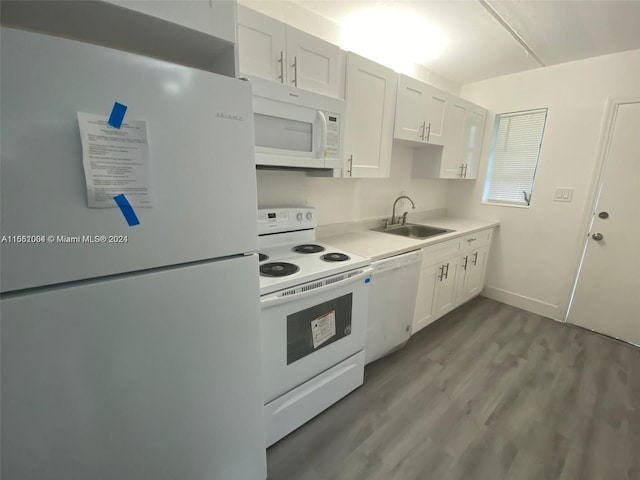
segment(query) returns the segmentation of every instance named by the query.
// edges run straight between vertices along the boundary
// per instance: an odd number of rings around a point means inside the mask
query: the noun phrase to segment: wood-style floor
[[[484,298],[480,296],[413,336],[403,349],[366,367],[363,386],[267,450],[269,480],[503,480],[640,480],[640,349]]]

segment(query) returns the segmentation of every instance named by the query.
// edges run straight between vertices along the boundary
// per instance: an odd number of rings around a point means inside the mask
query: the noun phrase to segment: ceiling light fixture
[[[441,55],[446,45],[446,39],[441,30],[435,25],[412,12],[396,7],[379,6],[355,12],[340,23],[341,27],[341,36],[340,45],[343,49],[352,51],[403,73],[408,73],[412,71],[415,64],[423,64]]]

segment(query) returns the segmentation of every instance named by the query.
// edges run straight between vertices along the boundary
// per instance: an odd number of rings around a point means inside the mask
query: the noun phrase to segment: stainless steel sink
[[[412,224],[405,224],[400,226],[384,227],[370,229],[373,231],[387,233],[418,239],[423,239],[451,232],[455,230],[446,229],[424,225]]]

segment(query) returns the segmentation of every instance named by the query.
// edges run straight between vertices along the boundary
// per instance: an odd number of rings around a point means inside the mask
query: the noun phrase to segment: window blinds
[[[485,194],[485,201],[495,203],[501,203],[521,205],[528,205],[528,201],[525,197],[529,198],[531,194],[547,115],[547,108],[542,109],[496,115],[496,123],[490,171],[488,175],[489,186]]]

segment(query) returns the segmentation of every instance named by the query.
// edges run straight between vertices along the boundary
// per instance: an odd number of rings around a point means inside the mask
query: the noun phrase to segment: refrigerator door
[[[251,91],[249,83],[136,55],[61,38],[1,28],[1,164],[0,199],[2,210],[0,229],[1,236],[127,236],[127,243],[15,243],[12,238],[0,245],[2,260],[0,286],[3,292],[87,278],[257,251],[256,214],[256,188]],[[88,208],[77,111],[109,116],[115,101],[129,106],[124,120],[146,120],[150,153],[150,173],[155,192],[155,205],[150,208],[134,208],[141,224],[130,228],[118,208]]]
[[[137,275],[133,274],[114,279],[1,299],[1,390],[2,478],[26,480],[46,479],[263,480],[266,476],[262,395],[260,384],[260,347],[257,259],[254,255]]]

